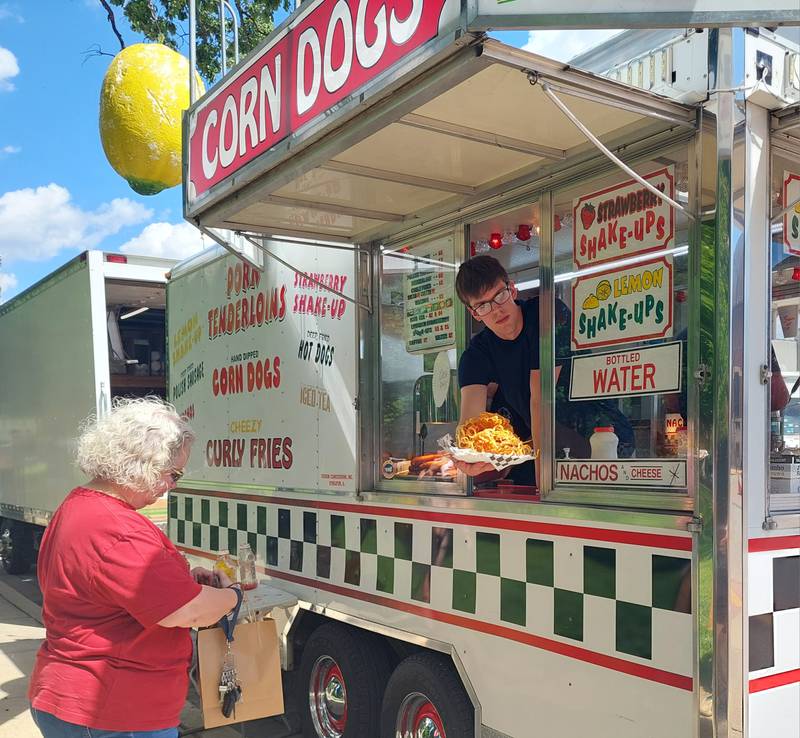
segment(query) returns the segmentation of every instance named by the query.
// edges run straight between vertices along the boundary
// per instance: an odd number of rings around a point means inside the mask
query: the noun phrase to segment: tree
[[[113,6],[121,9],[132,30],[143,35],[147,40],[163,44],[177,51],[188,46],[189,28],[189,0],[99,0],[108,15],[108,19],[121,47],[125,48],[125,42],[117,27]],[[197,30],[197,69],[206,82],[212,82],[221,73],[221,53],[219,11],[219,0],[196,0]],[[244,56],[259,44],[274,28],[273,13],[280,8],[289,9],[289,0],[228,0],[239,16],[239,46],[240,56]],[[226,24],[228,28],[226,54],[231,66],[234,58],[232,22],[226,13]]]

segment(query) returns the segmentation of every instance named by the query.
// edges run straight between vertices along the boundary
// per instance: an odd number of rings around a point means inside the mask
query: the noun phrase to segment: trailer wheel
[[[330,623],[321,626],[314,631],[303,649],[298,684],[298,702],[304,738],[374,738],[378,733],[382,695],[389,675],[388,658],[382,643],[370,635],[336,623]]]
[[[22,522],[8,519],[4,519],[0,525],[0,559],[4,569],[8,574],[19,575],[27,573],[30,568],[33,557],[33,539],[31,526]]]
[[[390,678],[384,696],[381,719],[381,738],[471,738],[474,734],[474,709],[464,688],[449,659],[434,653],[420,653],[409,657],[399,664]]]

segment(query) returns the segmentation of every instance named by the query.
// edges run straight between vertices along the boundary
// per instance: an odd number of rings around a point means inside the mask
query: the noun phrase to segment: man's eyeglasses
[[[471,312],[476,316],[483,317],[489,314],[493,309],[495,305],[504,305],[511,297],[511,288],[507,282],[506,286],[501,290],[491,299],[480,303],[474,306],[470,307]]]
[[[177,469],[169,472],[169,475],[174,483],[177,484],[184,475],[184,469]]]

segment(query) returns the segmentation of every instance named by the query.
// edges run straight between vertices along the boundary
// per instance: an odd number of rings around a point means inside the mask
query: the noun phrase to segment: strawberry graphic
[[[580,214],[582,224],[585,230],[589,229],[593,223],[595,218],[595,207],[590,203],[586,203],[582,208]]]

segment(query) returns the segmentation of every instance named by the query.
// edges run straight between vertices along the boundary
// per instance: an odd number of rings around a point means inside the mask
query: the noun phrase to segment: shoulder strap
[[[237,593],[237,602],[231,612],[221,617],[219,623],[225,634],[227,641],[230,642],[234,641],[233,635],[243,600],[243,592],[237,587],[230,587]]]

